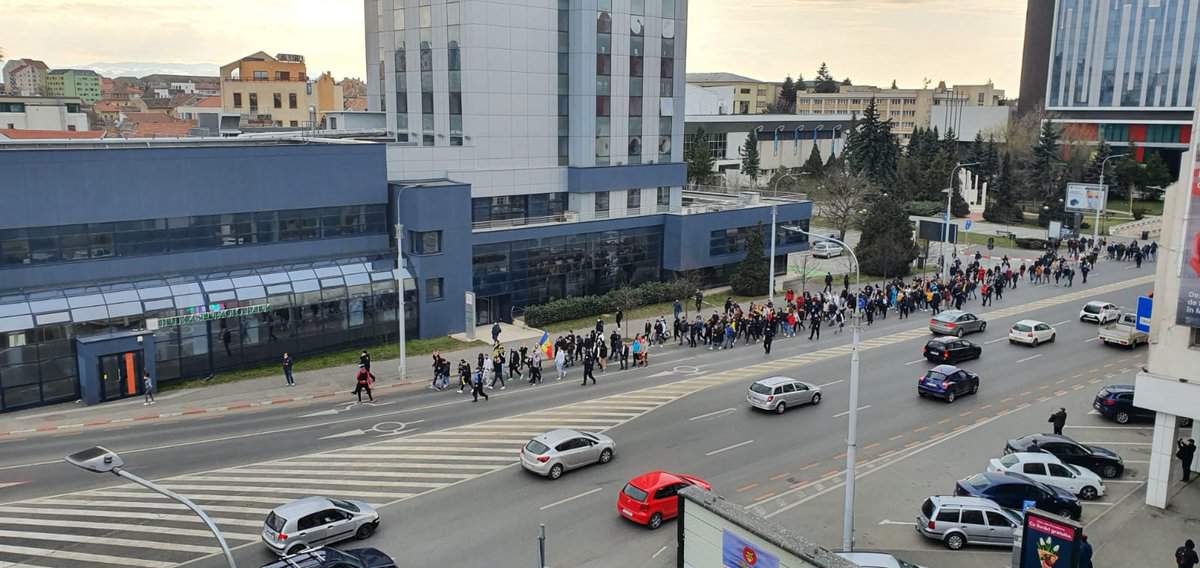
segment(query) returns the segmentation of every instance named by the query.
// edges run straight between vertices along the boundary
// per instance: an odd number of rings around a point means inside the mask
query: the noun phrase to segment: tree
[[[838,86],[829,71],[827,65],[823,62],[818,70],[814,90],[817,93],[838,93]]]
[[[820,150],[818,145],[814,144],[809,157],[801,169],[810,175],[820,177],[824,175],[824,168]]]
[[[824,172],[828,175],[840,171],[844,168],[843,162],[839,158],[832,149],[828,160],[824,163]]]
[[[736,268],[730,282],[732,290],[735,294],[746,296],[760,296],[767,293],[769,273],[769,263],[764,253],[763,238],[763,225],[760,221],[750,234],[747,242],[746,255]]]
[[[1105,177],[1111,179],[1111,174],[1115,172],[1104,167],[1104,163],[1112,154],[1111,147],[1102,139],[1092,156],[1085,171],[1083,180],[1089,183],[1094,183],[1105,184],[1105,180],[1100,179],[1101,171],[1103,168]]]
[[[751,178],[752,182],[757,183],[757,179],[760,173],[760,159],[758,147],[758,140],[755,130],[750,130],[744,143],[740,150],[741,159],[741,172]]]
[[[892,125],[890,121],[881,121],[878,112],[876,99],[872,98],[864,110],[863,117],[849,130],[844,157],[852,174],[862,175],[881,187],[892,187],[896,179],[897,163],[900,152],[898,144],[891,131]]]
[[[1141,187],[1139,188],[1143,198],[1156,200],[1161,198],[1165,188],[1176,180],[1171,173],[1161,154],[1156,151],[1148,152],[1148,156],[1145,161]]]
[[[802,75],[798,75],[794,83],[795,89],[797,93],[807,91],[808,87]]]
[[[851,78],[847,77],[846,76],[841,83],[842,86],[852,86]]]
[[[776,103],[780,112],[787,113],[794,113],[796,108],[797,92],[797,88],[790,75],[785,78],[781,88]]]
[[[822,217],[830,221],[839,234],[839,239],[844,241],[848,230],[854,227],[870,197],[879,194],[879,188],[863,176],[851,175],[836,171],[830,173],[814,192],[812,198]]]
[[[1060,199],[1062,191],[1061,178],[1057,171],[1058,167],[1062,162],[1059,150],[1059,133],[1050,122],[1046,121],[1042,126],[1037,146],[1034,147],[1032,159],[1029,169],[1029,182],[1028,195],[1042,205],[1039,211],[1039,224],[1045,226],[1052,220],[1062,219],[1064,214],[1063,205]]]
[[[1000,166],[999,160],[1000,160],[994,134],[990,134],[985,149],[979,170],[980,175],[990,184],[997,174]]]
[[[715,162],[710,150],[706,133],[703,128],[699,128],[690,138],[690,146],[684,159],[687,165],[688,182],[696,185],[704,183],[711,175]]]
[[[896,90],[898,89],[896,80],[894,79],[891,84],[890,89],[892,90]]]
[[[911,221],[898,200],[890,196],[874,200],[861,222],[862,236],[855,249],[861,272],[888,277],[909,275],[912,261],[918,256],[918,248],[912,237],[913,230]]]
[[[1130,141],[1125,152],[1126,156],[1111,160],[1105,173],[1110,183],[1108,199],[1110,203],[1119,199],[1128,199],[1133,191],[1141,185],[1143,171],[1136,158],[1137,148],[1134,142]]]
[[[984,213],[985,220],[996,223],[1018,223],[1024,220],[1023,214],[1018,204],[1013,177],[1012,157],[1010,153],[1005,153],[988,191],[988,199]]]

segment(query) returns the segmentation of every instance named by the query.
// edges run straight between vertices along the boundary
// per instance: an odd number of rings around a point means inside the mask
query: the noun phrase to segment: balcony
[[[472,223],[472,230],[489,230],[538,225],[553,224],[576,220],[571,212],[566,212],[561,214],[537,217],[521,217],[510,219],[475,222]]]

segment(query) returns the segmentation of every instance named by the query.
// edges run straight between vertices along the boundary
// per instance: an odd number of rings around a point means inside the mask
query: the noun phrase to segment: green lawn
[[[551,333],[569,331],[580,331],[594,328],[596,319],[602,317],[607,325],[611,325],[615,320],[615,311],[596,316],[553,323],[542,328]],[[673,315],[673,302],[666,302],[632,309],[625,313],[625,319],[629,321],[660,316],[667,316],[669,320]],[[727,292],[705,296],[704,301],[705,309],[720,308],[727,297],[731,297],[734,302],[745,304],[751,301],[761,302],[764,298],[741,296]],[[694,299],[684,302],[685,312],[693,316],[695,305]]]
[[[1133,205],[1135,209],[1141,208],[1149,215],[1162,215],[1164,204],[1164,200],[1134,200]],[[1108,209],[1115,211],[1129,212],[1129,200],[1115,200],[1108,203]]]
[[[397,342],[379,343],[348,349],[295,358],[295,370],[306,371],[323,369],[357,363],[359,354],[364,348],[371,353],[373,362],[399,358],[399,350]],[[168,383],[162,386],[161,391],[201,387],[216,384],[229,383],[275,375],[281,375],[282,371],[278,363],[274,362],[253,367],[218,373],[211,379],[207,380],[200,378]],[[443,351],[453,351],[475,347],[483,347],[487,344],[481,341],[467,342],[460,341],[447,337],[431,339],[408,340],[406,353],[409,357],[428,354],[436,350]]]

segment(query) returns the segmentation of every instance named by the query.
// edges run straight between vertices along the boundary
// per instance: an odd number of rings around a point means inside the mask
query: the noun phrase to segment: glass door
[[[139,351],[104,355],[99,357],[99,369],[102,385],[102,401],[109,401],[137,395],[141,393],[141,378],[143,366],[143,354]]]

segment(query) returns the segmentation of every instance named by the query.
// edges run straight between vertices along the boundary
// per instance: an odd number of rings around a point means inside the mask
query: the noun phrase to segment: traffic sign
[[[1138,331],[1148,333],[1150,330],[1150,324],[1152,312],[1152,298],[1144,296],[1140,296],[1137,301],[1137,305],[1135,329]]]
[[[971,231],[973,225],[973,221],[971,219],[967,219],[964,223],[964,230],[968,232]]]

